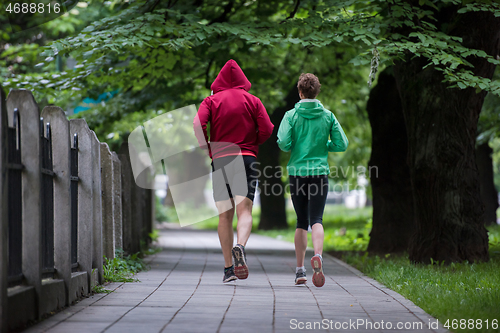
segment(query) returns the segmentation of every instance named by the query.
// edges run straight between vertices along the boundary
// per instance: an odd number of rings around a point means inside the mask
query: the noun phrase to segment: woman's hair
[[[302,73],[299,78],[297,86],[300,93],[301,92],[305,98],[310,99],[314,99],[319,94],[321,85],[318,78],[313,74],[311,73]]]

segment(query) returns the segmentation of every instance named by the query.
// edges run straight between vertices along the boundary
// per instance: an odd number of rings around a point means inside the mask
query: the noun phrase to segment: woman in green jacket
[[[307,280],[305,272],[304,261],[307,244],[307,235],[308,227],[311,226],[314,255],[311,260],[313,272],[313,284],[317,287],[323,286],[325,282],[322,266],[322,258],[324,235],[322,220],[328,189],[328,181],[329,167],[327,159],[329,152],[342,152],[346,150],[348,145],[348,140],[340,124],[332,112],[324,108],[320,101],[316,99],[321,87],[319,80],[314,74],[307,73],[300,76],[297,86],[301,100],[296,104],[294,109],[286,112],[278,131],[278,146],[285,152],[292,151],[287,167],[290,180],[290,191],[297,218],[297,225],[295,235],[295,246],[297,263],[295,284],[304,284]]]

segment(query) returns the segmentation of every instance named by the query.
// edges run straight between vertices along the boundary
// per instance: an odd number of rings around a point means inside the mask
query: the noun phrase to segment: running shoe
[[[235,274],[238,279],[245,279],[247,278],[249,273],[248,268],[246,261],[246,254],[243,246],[239,244],[238,244],[232,249],[232,253],[234,260],[234,267]]]
[[[223,283],[226,283],[237,279],[234,272],[234,266],[230,266],[232,267],[224,268],[224,272]]]
[[[322,287],[325,283],[325,278],[323,273],[322,264],[322,258],[318,255],[316,255],[311,258],[311,265],[314,272],[313,275],[312,279],[313,283],[316,287]]]
[[[300,269],[296,272],[295,285],[305,284],[307,281],[306,272],[304,270]]]

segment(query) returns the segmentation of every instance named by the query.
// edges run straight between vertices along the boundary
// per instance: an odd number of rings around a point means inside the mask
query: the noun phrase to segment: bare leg
[[[322,255],[323,251],[324,235],[324,229],[322,224],[320,223],[314,223],[312,227],[312,239],[314,250],[315,255],[318,254]]]
[[[236,212],[238,220],[237,227],[237,243],[245,246],[251,233],[253,219],[252,221],[252,212],[253,202],[249,198],[240,196],[236,196],[236,202],[239,202],[236,206]]]
[[[229,203],[233,204],[232,198],[231,201],[227,200],[222,202],[216,202],[216,205],[219,210],[219,216],[218,233],[222,251],[224,257],[225,267],[229,267],[233,265],[232,260],[232,255],[231,251],[233,246],[233,240],[234,236],[232,223],[235,211],[233,207],[227,210]]]
[[[297,228],[295,232],[295,239],[294,237],[295,248],[297,263],[297,267],[301,267],[304,266],[304,259],[306,251],[307,245],[307,230],[301,229],[302,228]]]

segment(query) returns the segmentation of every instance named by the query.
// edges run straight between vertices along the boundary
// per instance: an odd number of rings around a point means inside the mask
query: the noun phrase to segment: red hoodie
[[[207,131],[207,123],[210,122],[210,135],[209,154],[211,158],[215,158],[238,154],[247,155],[258,156],[258,146],[267,140],[270,136],[274,127],[260,99],[247,92],[252,88],[250,83],[236,61],[230,59],[223,67],[211,86],[214,95],[205,98],[201,104],[193,123],[195,131],[200,147],[206,148],[208,140]]]

